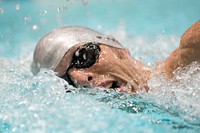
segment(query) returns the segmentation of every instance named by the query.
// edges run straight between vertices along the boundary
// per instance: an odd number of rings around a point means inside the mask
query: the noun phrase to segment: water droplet
[[[37,104],[33,104],[29,106],[28,109],[28,110],[33,111],[38,109],[39,108]]]
[[[39,117],[37,113],[36,112],[33,116],[36,118],[38,118]]]
[[[20,124],[20,128],[25,128],[25,125],[24,124]]]
[[[162,33],[165,34],[165,30],[162,30]]]
[[[90,17],[91,15],[90,11],[89,13],[88,11],[86,14],[87,17]]]
[[[25,16],[24,19],[25,24],[26,23],[30,23],[32,20],[33,19],[29,16]]]
[[[128,99],[126,97],[126,96],[123,95],[119,97],[119,99],[124,100]]]
[[[0,34],[0,39],[3,39],[4,37],[4,36],[1,32]]]
[[[4,9],[0,7],[0,14],[3,14],[4,13]]]
[[[67,6],[65,4],[63,7],[64,10],[67,10]]]
[[[46,10],[42,12],[41,15],[44,16],[48,13]]]
[[[18,4],[16,4],[15,7],[16,10],[20,10],[20,5]]]
[[[12,132],[16,132],[17,128],[15,126],[13,129],[12,127]]]
[[[102,26],[100,25],[98,25],[97,28],[97,30],[102,30]]]
[[[132,108],[137,114],[139,112],[139,108],[137,107],[132,107]]]
[[[83,5],[87,5],[88,3],[88,1],[86,0],[82,0]]]
[[[34,25],[33,24],[32,29],[36,31],[37,29],[38,31],[39,27],[38,25]]]
[[[60,7],[58,7],[57,10],[58,14],[60,11]]]

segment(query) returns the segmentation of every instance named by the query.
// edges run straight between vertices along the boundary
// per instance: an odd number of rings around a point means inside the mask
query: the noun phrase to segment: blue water
[[[30,71],[30,64],[32,60],[32,55],[37,41],[45,34],[54,28],[69,25],[80,25],[89,27],[104,33],[110,34],[116,37],[124,46],[128,47],[132,55],[146,64],[152,67],[156,61],[165,59],[170,52],[178,46],[180,37],[187,28],[193,23],[199,20],[200,16],[200,2],[197,0],[182,0],[178,1],[170,0],[166,1],[152,0],[144,1],[146,0],[85,0],[81,1],[75,0],[60,0],[55,2],[48,0],[42,2],[38,0],[0,0],[0,95],[0,132],[68,132],[88,133],[89,132],[109,133],[126,132],[143,132],[147,133],[160,132],[200,132],[200,66],[196,63],[176,72],[175,78],[171,81],[166,80],[164,76],[154,77],[148,83],[151,88],[149,93],[138,92],[135,96],[116,92],[106,93],[100,90],[88,89],[76,89],[69,85],[64,81],[55,76],[53,72],[44,70],[34,77]],[[65,93],[63,86],[67,86],[73,93]]]

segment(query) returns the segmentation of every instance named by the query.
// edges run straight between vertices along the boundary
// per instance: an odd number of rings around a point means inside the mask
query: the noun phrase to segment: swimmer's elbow
[[[180,42],[180,49],[188,48],[199,49],[200,51],[200,21],[199,21],[195,23],[190,27],[190,28],[186,30],[184,34],[182,36]]]
[[[179,58],[180,66],[185,66],[195,61],[200,61],[200,21],[199,21],[194,24],[187,30],[185,32],[181,38],[180,44],[179,49],[180,47],[180,56]]]

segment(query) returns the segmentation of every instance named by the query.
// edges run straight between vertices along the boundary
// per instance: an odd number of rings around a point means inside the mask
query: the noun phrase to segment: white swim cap
[[[33,74],[37,74],[40,70],[42,68],[47,68],[53,70],[56,68],[64,56],[69,50],[71,48],[76,45],[84,44],[90,42],[94,42],[99,43],[118,48],[124,48],[120,43],[111,36],[108,36],[90,29],[88,28],[76,26],[68,26],[66,27],[58,28],[44,36],[38,43],[35,49],[34,54],[33,61],[32,66],[31,64]],[[73,50],[69,52],[75,52]],[[69,57],[67,58],[73,58],[71,57],[73,56]]]

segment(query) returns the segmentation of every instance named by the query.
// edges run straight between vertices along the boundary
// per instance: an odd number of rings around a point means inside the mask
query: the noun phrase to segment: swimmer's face
[[[135,60],[130,56],[129,52],[125,49],[116,48],[105,45],[97,44],[99,45],[94,44],[94,46],[89,46],[85,47],[81,46],[75,52],[69,68],[67,71],[67,75],[70,80],[75,86],[80,87],[90,87],[88,88],[103,87],[109,89],[113,89],[130,93],[134,92],[139,89],[139,87],[140,83],[144,83],[144,76],[145,78],[144,73],[141,72],[142,68],[144,67],[139,61]],[[85,50],[88,48],[87,47],[91,47],[93,48],[89,50]]]

